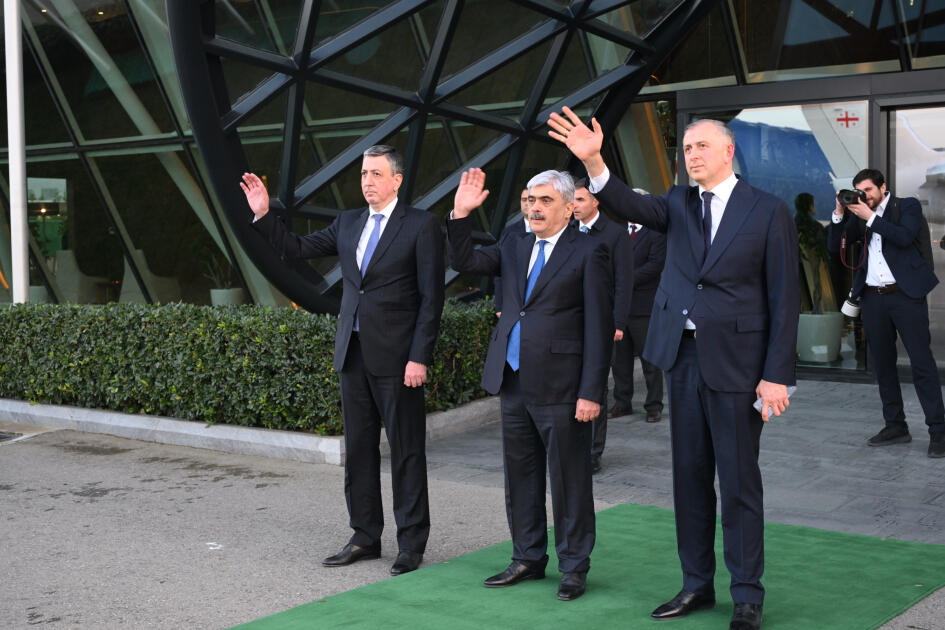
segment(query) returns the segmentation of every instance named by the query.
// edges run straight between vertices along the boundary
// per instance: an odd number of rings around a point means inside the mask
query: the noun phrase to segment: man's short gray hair
[[[394,147],[387,145],[374,145],[363,152],[363,157],[368,157],[385,156],[391,167],[393,175],[404,173],[404,158]]]
[[[529,180],[527,186],[529,190],[537,186],[546,185],[550,184],[561,196],[565,203],[573,203],[575,189],[573,177],[567,172],[552,170],[547,170],[536,175]]]
[[[700,119],[695,119],[688,124],[685,129],[684,134],[694,127],[701,124],[706,123],[712,124],[718,131],[728,137],[729,141],[733,146],[735,143],[735,136],[730,127],[723,122],[719,120],[707,118],[702,118]]]

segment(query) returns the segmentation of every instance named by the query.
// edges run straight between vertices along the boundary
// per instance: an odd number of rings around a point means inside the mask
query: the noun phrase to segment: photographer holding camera
[[[850,297],[844,311],[859,301],[871,359],[883,405],[885,427],[868,441],[869,446],[883,446],[912,441],[905,418],[897,367],[897,332],[910,356],[914,385],[925,415],[930,437],[928,457],[945,458],[945,412],[939,375],[931,349],[927,295],[938,283],[929,259],[923,252],[923,237],[929,232],[918,199],[893,197],[887,190],[884,175],[876,169],[863,169],[853,179],[854,190],[845,190],[838,193],[829,239],[832,252],[841,250],[841,239],[848,243],[864,241],[864,259],[857,265]]]

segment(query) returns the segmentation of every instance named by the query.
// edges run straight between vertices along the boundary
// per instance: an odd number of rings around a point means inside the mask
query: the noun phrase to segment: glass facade
[[[309,0],[243,0],[209,3],[203,15],[206,51],[219,63],[210,69],[224,138],[233,132],[248,167],[262,175],[296,232],[324,228],[337,211],[363,206],[358,177],[360,151],[367,143],[392,142],[408,155],[404,200],[442,216],[448,212],[459,172],[472,165],[485,168],[492,195],[477,215],[478,242],[489,243],[518,211],[518,193],[531,175],[548,168],[574,167],[565,151],[547,138],[543,123],[548,112],[564,104],[608,122],[607,160],[632,184],[660,194],[679,179],[676,127],[696,111],[677,112],[677,96],[682,92],[732,90],[732,105],[708,107],[701,113],[730,120],[738,138],[737,169],[754,184],[781,196],[793,209],[804,192],[814,221],[824,225],[836,190],[864,165],[885,167],[897,193],[919,196],[932,227],[937,273],[945,281],[945,250],[937,246],[945,231],[940,162],[914,165],[915,154],[941,155],[945,89],[933,82],[914,89],[922,105],[899,104],[879,120],[870,94],[813,93],[803,88],[806,79],[902,75],[945,68],[945,7],[942,3],[877,0],[740,0],[728,1],[636,0],[623,4],[608,2],[465,0],[314,3]],[[24,0],[23,24],[31,300],[98,303],[116,301],[209,303],[216,299],[283,305],[317,294],[325,311],[340,293],[336,260],[314,260],[291,288],[278,283],[256,252],[248,251],[212,153],[195,128],[169,35],[174,27],[164,0]],[[814,265],[802,270],[806,311],[835,310],[849,283],[850,271],[832,261],[825,271]],[[802,364],[860,370],[866,367],[860,332],[845,323],[838,355],[828,358],[813,351]],[[11,300],[6,169],[0,175],[0,301]],[[737,90],[780,85],[794,81],[800,88],[758,107],[737,104]],[[930,295],[934,343],[945,341],[945,288]],[[451,295],[489,288],[479,278],[447,275]],[[0,116],[0,144],[6,144],[5,101]],[[285,70],[298,62],[309,66],[304,76]]]

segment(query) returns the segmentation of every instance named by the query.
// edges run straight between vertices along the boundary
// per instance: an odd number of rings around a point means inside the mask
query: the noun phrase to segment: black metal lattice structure
[[[395,0],[325,41],[315,41],[322,2],[314,0],[301,1],[294,40],[283,55],[217,35],[214,0],[167,0],[168,24],[182,90],[195,137],[215,191],[232,228],[254,263],[276,287],[309,311],[334,311],[337,304],[327,295],[339,274],[320,275],[305,263],[289,268],[250,226],[250,214],[236,182],[249,165],[237,128],[260,110],[284,95],[286,103],[278,181],[270,184],[271,208],[286,221],[296,217],[331,219],[339,210],[310,204],[311,198],[359,160],[364,150],[405,129],[408,135],[403,151],[407,161],[400,197],[414,206],[428,210],[453,192],[464,169],[505,157],[504,175],[497,191],[496,208],[508,208],[519,192],[522,162],[529,143],[543,143],[560,150],[546,135],[545,124],[549,114],[565,106],[574,107],[600,96],[595,114],[609,135],[655,67],[720,0],[646,0],[661,12],[661,17],[642,38],[596,18],[632,3],[628,0],[575,0],[569,3],[540,0],[513,0],[517,6],[533,12],[538,18],[533,28],[445,77],[444,64],[467,3],[462,0]],[[330,87],[394,105],[393,111],[352,144],[310,173],[300,173],[297,159],[306,89],[313,85]],[[401,89],[330,69],[330,64],[392,25],[434,5],[442,7],[434,37],[430,42],[416,89]],[[416,180],[426,127],[431,117],[473,125],[496,134],[494,139],[430,189],[416,195]],[[489,74],[539,47],[549,46],[538,75],[520,78],[531,85],[523,107],[512,117],[456,103],[450,98]],[[593,35],[629,51],[623,63],[592,78],[588,82],[549,103],[549,90],[572,38]],[[244,94],[229,94],[223,74],[224,59],[265,70],[269,77]],[[490,235],[498,235],[506,216],[499,210],[491,216]]]

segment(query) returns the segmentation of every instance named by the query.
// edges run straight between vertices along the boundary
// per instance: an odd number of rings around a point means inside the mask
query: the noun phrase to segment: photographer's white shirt
[[[868,246],[868,262],[866,280],[866,286],[882,286],[897,283],[884,257],[882,250],[882,236],[875,232],[871,232],[871,239]],[[883,216],[891,196],[888,190],[884,199],[875,210],[875,214],[865,224],[870,228],[876,216]],[[836,224],[841,222],[843,215],[832,214],[832,222]]]

